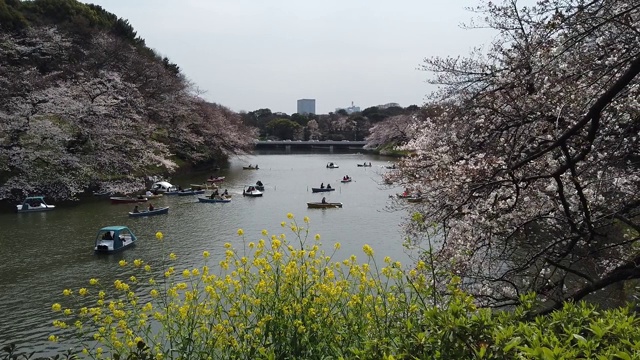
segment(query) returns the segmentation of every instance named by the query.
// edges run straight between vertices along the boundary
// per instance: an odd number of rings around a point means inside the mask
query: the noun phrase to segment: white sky
[[[296,99],[316,98],[316,112],[323,114],[351,104],[364,108],[395,101],[404,107],[414,104],[422,106],[424,97],[434,88],[425,81],[430,74],[417,69],[425,57],[468,55],[472,48],[489,44],[492,33],[486,30],[464,30],[460,26],[478,16],[464,8],[479,4],[477,0],[213,0],[92,0],[84,2],[97,4],[116,15],[129,21],[148,46],[178,65],[186,76],[205,92],[202,97],[237,111],[251,111],[264,108],[291,114],[296,112]]]

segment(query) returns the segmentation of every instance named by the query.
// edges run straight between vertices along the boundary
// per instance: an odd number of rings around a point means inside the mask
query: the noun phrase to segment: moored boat
[[[328,188],[312,188],[312,192],[314,193],[321,192],[325,192],[334,191],[335,189],[336,188],[332,188],[326,187]]]
[[[49,205],[44,201],[44,197],[40,196],[34,196],[30,197],[26,197],[22,204],[16,205],[17,212],[33,212],[50,211],[54,209],[56,205]]]
[[[347,183],[352,181],[352,178],[350,177],[346,178],[344,178],[340,181],[343,183]]]
[[[308,202],[307,204],[308,208],[342,208],[343,204],[338,202],[333,203],[329,202],[324,203],[322,202]]]
[[[108,254],[115,253],[135,245],[137,238],[129,228],[125,226],[108,226],[100,229],[96,237],[94,249],[95,253],[101,253]]]
[[[372,166],[371,162],[367,163],[366,162],[362,164],[357,164],[358,167],[370,167]]]
[[[251,165],[247,166],[243,166],[243,170],[259,170],[258,165],[255,166],[255,167]]]
[[[198,197],[198,201],[204,203],[226,203],[231,202],[231,199],[229,198],[214,198],[202,197]]]
[[[146,210],[148,209],[138,211],[138,212],[133,211],[128,213],[130,217],[140,217],[157,215],[164,214],[168,214],[169,207],[161,207],[159,208],[155,208],[152,210]]]
[[[335,163],[331,162],[330,162],[328,164],[327,162],[326,168],[335,169],[340,167]]]
[[[110,197],[111,203],[116,204],[125,203],[129,203],[144,202],[149,200],[145,197]]]

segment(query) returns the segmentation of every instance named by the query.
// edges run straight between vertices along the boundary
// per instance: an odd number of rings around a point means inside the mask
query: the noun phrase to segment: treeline
[[[192,83],[184,77],[177,65],[148,48],[127,20],[118,17],[97,6],[83,4],[72,0],[0,1],[0,199],[19,199],[29,194],[39,193],[55,199],[72,199],[77,194],[93,188],[125,192],[144,186],[141,177],[168,173],[184,166],[199,166],[227,161],[229,155],[252,150],[255,131],[243,125],[239,115],[223,106],[207,102],[197,96]]]
[[[360,112],[349,114],[344,110],[321,115],[315,114],[303,114],[295,113],[290,115],[280,112],[273,112],[269,109],[261,109],[241,114],[244,124],[258,129],[260,138],[278,140],[341,140],[364,141],[370,134],[370,129],[376,124],[382,121],[399,116],[405,116],[416,114],[420,109],[417,105],[412,105],[405,108],[397,106],[384,108],[375,106],[367,108]]]

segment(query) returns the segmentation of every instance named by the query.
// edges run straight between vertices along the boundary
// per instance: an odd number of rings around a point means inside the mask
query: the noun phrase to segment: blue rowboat
[[[130,217],[140,217],[157,215],[164,214],[168,214],[169,207],[159,207],[161,208],[156,208],[153,210],[141,210],[137,212],[130,212],[128,213]]]

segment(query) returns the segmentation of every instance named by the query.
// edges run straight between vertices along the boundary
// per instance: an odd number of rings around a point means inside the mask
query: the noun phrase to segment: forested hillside
[[[226,161],[229,155],[246,151],[253,147],[254,130],[243,125],[239,115],[221,105],[207,102],[198,96],[194,86],[180,71],[180,67],[147,47],[128,22],[98,6],[82,4],[74,0],[38,0],[32,1],[0,0],[0,200],[18,199],[28,194],[39,193],[56,200],[71,199],[90,188],[99,188],[125,192],[140,187],[144,176],[166,174],[180,167]]]

